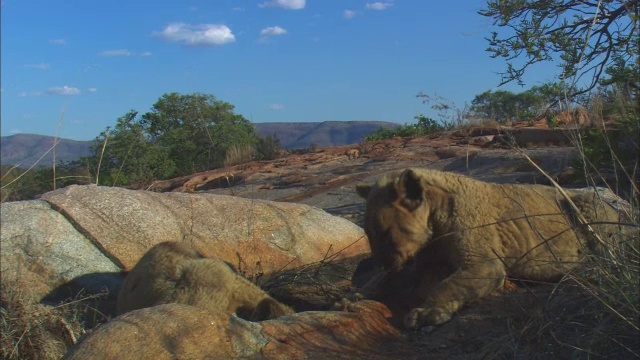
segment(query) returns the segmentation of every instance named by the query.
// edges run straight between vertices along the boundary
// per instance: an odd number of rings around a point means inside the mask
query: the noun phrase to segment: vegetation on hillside
[[[406,124],[394,128],[380,127],[374,132],[368,135],[364,135],[363,141],[374,141],[397,137],[404,137],[431,134],[451,129],[440,123],[423,115],[419,115],[414,117],[417,121],[415,124]]]
[[[10,201],[29,200],[35,198],[39,195],[52,190],[74,184],[89,184],[93,182],[86,161],[79,160],[72,162],[68,162],[57,165],[54,173],[54,169],[50,167],[38,167],[29,170],[6,165],[0,166],[0,198],[1,202]]]
[[[620,229],[626,229],[628,236],[616,234],[617,242],[607,243],[605,253],[590,255],[584,270],[566,276],[544,301],[544,306],[523,323],[515,324],[509,337],[499,341],[511,344],[510,357],[581,358],[640,358],[640,308],[640,288],[637,283],[640,272],[640,244],[638,211],[640,207],[640,168],[639,164],[640,100],[638,1],[616,0],[601,2],[565,1],[507,1],[489,0],[480,14],[493,19],[499,29],[487,39],[492,57],[504,57],[507,61],[507,69],[502,75],[502,84],[512,81],[521,83],[526,70],[534,63],[553,60],[561,67],[560,82],[563,86],[557,92],[565,108],[578,103],[600,122],[595,128],[572,132],[579,155],[575,163],[587,185],[605,185],[630,202],[620,221]]]
[[[519,93],[504,90],[486,91],[481,94],[475,96],[471,104],[469,115],[472,118],[495,121],[502,123],[515,120],[530,120],[546,116],[551,116],[561,110],[561,102],[563,98],[563,84],[550,82],[539,86],[534,86],[527,90]]]
[[[163,179],[190,174],[224,166],[228,151],[242,149],[247,152],[246,159],[252,159],[257,148],[260,144],[260,140],[252,124],[242,116],[234,112],[234,106],[226,102],[216,99],[214,95],[197,93],[184,95],[176,93],[165,94],[155,103],[150,111],[139,116],[137,111],[132,110],[118,119],[114,128],[108,128],[97,137],[92,149],[93,155],[89,157],[90,168],[95,169],[99,184],[118,186],[136,183],[143,184],[156,179]]]
[[[7,166],[2,166],[1,191],[2,201],[11,201],[33,199],[39,194],[72,184],[97,184],[110,186],[143,185],[155,180],[187,175],[220,167],[238,164],[254,160],[275,159],[280,151],[280,142],[275,135],[262,138],[258,136],[253,125],[241,115],[235,113],[233,105],[217,99],[214,95],[197,93],[189,94],[168,93],[159,98],[150,111],[141,115],[135,110],[131,110],[116,120],[116,124],[107,128],[93,142],[91,155],[72,162],[63,163],[55,168],[36,168],[28,170]]]

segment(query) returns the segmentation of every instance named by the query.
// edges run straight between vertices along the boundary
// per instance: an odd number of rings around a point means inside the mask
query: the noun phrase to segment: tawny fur
[[[349,160],[356,159],[360,157],[360,151],[357,149],[349,149],[345,151],[345,154]]]
[[[466,303],[484,296],[501,287],[506,276],[537,281],[556,281],[578,264],[585,247],[593,247],[600,242],[583,226],[579,225],[569,204],[555,188],[541,185],[509,185],[491,184],[456,174],[424,169],[408,169],[401,173],[384,176],[373,186],[359,185],[356,191],[367,200],[365,216],[365,231],[369,239],[373,260],[387,270],[387,279],[377,278],[379,297],[384,298],[398,293],[407,294],[407,283],[411,284],[408,302],[414,304],[404,318],[404,325],[411,329],[444,323]],[[597,198],[595,192],[567,191],[569,196],[602,239],[609,239],[618,229],[618,212]],[[593,222],[612,222],[597,225]]]
[[[144,255],[126,277],[118,296],[117,309],[118,314],[166,303],[178,303],[192,305],[211,310],[235,313],[248,320],[257,321],[274,318],[294,313],[292,309],[274,299],[257,286],[238,274],[226,263],[220,259],[203,257],[188,244],[176,242],[164,242],[153,247]]]

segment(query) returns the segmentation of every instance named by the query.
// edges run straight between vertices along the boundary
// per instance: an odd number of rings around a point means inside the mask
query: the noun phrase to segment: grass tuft
[[[40,304],[35,302],[23,292],[21,288],[10,283],[3,278],[0,293],[0,358],[9,360],[18,359],[60,359],[78,340],[85,332],[90,323],[85,320],[92,320],[91,327],[97,322],[105,321],[106,317],[97,313],[93,308],[88,305],[89,300],[95,300],[103,294],[82,297],[54,307]]]
[[[253,160],[255,156],[255,148],[250,144],[234,144],[230,146],[225,155],[224,162],[224,166],[230,166],[242,164],[249,162]]]

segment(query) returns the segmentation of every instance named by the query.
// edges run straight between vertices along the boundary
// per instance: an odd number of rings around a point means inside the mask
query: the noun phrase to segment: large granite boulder
[[[348,221],[306,205],[255,200],[212,194],[159,193],[91,186],[72,186],[44,194],[39,200],[1,204],[2,281],[28,290],[37,301],[64,283],[71,282],[91,293],[106,289],[114,293],[119,287],[122,277],[118,272],[132,268],[147,249],[163,241],[187,241],[205,255],[218,257],[236,266],[244,275],[252,276],[320,261],[326,258],[336,259],[352,257],[368,251],[368,245],[361,228]]]

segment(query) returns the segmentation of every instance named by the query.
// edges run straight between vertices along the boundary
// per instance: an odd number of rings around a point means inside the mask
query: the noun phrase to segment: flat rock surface
[[[507,130],[492,128],[473,128],[468,130],[408,138],[396,138],[347,146],[323,148],[301,154],[291,154],[275,160],[255,162],[201,173],[174,179],[155,182],[150,188],[159,191],[210,193],[231,195],[248,198],[300,203],[315,206],[358,223],[364,210],[364,203],[355,192],[355,186],[359,183],[373,181],[386,172],[402,170],[409,167],[423,167],[465,174],[485,181],[503,183],[550,183],[529,161],[528,157],[563,185],[567,184],[564,174],[571,169],[571,159],[576,153],[569,141],[557,141],[558,137],[567,140],[570,133],[564,130],[521,128]],[[487,137],[493,138],[497,133],[507,139],[514,137],[527,138],[526,147],[516,150],[504,142],[498,141],[493,143],[485,141]],[[351,149],[358,149],[360,156],[350,160],[345,151]]]

